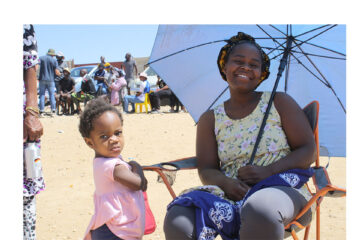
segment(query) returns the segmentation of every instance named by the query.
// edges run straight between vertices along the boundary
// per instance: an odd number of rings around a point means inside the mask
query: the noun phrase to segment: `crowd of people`
[[[54,49],[49,49],[46,55],[40,57],[39,69],[40,68],[38,79],[39,81],[39,104],[40,116],[48,115],[52,116],[56,115],[66,115],[81,114],[81,102],[84,106],[90,100],[101,96],[106,97],[111,104],[115,106],[121,106],[124,113],[135,113],[135,103],[144,103],[146,93],[149,97],[151,108],[151,113],[160,113],[160,106],[169,105],[170,109],[169,112],[186,112],[185,108],[163,80],[157,75],[158,79],[156,88],[150,89],[150,84],[147,80],[148,76],[144,72],[140,74],[135,61],[130,53],[125,54],[125,60],[120,68],[114,67],[110,63],[105,61],[105,57],[101,55],[100,60],[94,75],[91,77],[85,68],[80,70],[81,83],[77,92],[76,89],[76,83],[74,78],[70,74],[70,68],[64,60],[65,58],[64,54],[60,51],[56,53]],[[130,85],[137,77],[140,79],[137,90],[132,95]],[[46,114],[44,109],[46,104],[50,104],[51,112]],[[129,111],[129,104],[133,105],[131,111]]]

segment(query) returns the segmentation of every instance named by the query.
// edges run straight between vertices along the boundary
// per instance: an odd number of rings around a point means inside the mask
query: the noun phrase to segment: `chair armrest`
[[[143,171],[154,171],[158,173],[162,180],[165,184],[172,197],[175,198],[176,196],[175,192],[173,191],[172,187],[171,187],[175,180],[175,177],[172,178],[168,176],[167,172],[171,172],[175,173],[180,170],[185,170],[196,169],[196,157],[187,157],[189,158],[184,158],[168,162],[164,162],[147,166],[142,166]]]
[[[332,184],[328,175],[326,168],[322,167],[314,167],[314,173],[315,171],[313,178],[314,184],[316,188],[317,192],[322,189],[326,187],[330,187],[331,189],[326,192],[325,196],[330,197],[342,197],[346,195],[346,189],[338,187]]]
[[[143,170],[150,170],[159,169],[167,171],[174,171],[192,169],[196,169],[197,166],[197,162],[196,157],[186,157],[188,158],[184,158],[172,161],[155,164],[148,166],[142,166]]]

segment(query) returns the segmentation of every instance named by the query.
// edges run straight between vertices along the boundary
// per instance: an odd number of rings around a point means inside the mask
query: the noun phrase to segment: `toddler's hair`
[[[123,124],[123,119],[122,114],[119,112],[120,111],[110,104],[104,99],[100,97],[90,101],[86,106],[83,112],[80,117],[79,130],[83,138],[84,137],[89,137],[90,133],[93,129],[93,121],[105,112],[107,111],[111,111],[115,113],[119,116],[122,126]]]

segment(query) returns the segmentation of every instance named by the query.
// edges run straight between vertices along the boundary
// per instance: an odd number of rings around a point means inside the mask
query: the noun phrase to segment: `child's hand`
[[[144,175],[141,167],[138,163],[134,162],[131,162],[127,164],[129,164],[131,168],[131,170],[126,166],[122,164],[119,164],[115,166],[113,176],[114,176],[114,180],[126,186],[131,189],[131,190],[136,191],[140,190],[145,191],[147,187],[147,181]]]
[[[132,168],[132,172],[133,172],[139,175],[141,179],[141,184],[140,188],[142,191],[146,191],[147,187],[147,180],[144,175],[142,168],[136,161],[131,161],[128,163]]]

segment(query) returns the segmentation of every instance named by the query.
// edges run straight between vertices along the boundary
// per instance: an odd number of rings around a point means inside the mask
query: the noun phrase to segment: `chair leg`
[[[171,186],[167,178],[163,172],[163,171],[158,169],[154,169],[160,176],[165,184],[170,194],[173,198],[174,200],[176,197],[176,195]]]
[[[294,229],[293,231],[292,229],[291,234],[294,240],[299,240]]]
[[[316,240],[320,240],[320,207],[317,207],[316,212]]]
[[[310,229],[310,224],[305,228],[304,239],[305,240],[307,240],[309,235]]]

